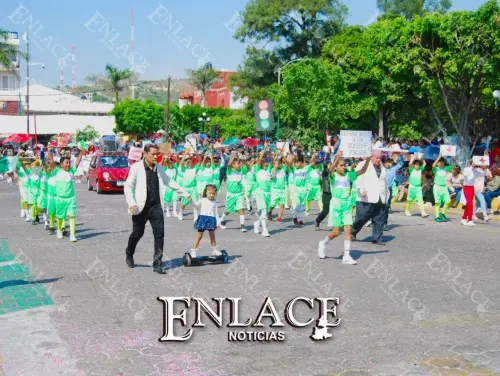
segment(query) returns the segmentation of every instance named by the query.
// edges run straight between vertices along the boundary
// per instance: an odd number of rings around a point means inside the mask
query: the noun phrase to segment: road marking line
[[[0,268],[4,266],[14,265],[15,264],[19,264],[19,261],[13,260],[15,261],[12,261],[0,262]]]

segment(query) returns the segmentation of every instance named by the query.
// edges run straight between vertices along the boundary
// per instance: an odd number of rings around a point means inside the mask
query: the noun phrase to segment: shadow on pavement
[[[0,289],[9,287],[34,284],[50,283],[55,282],[62,278],[63,277],[58,277],[60,278],[54,278],[42,280],[33,281],[21,280],[16,280],[6,281],[0,282]]]
[[[373,254],[388,253],[389,251],[390,250],[372,251],[367,251],[351,250],[350,253],[351,257],[355,260],[357,260],[363,255]],[[339,255],[341,256],[335,257],[335,259],[342,260],[343,256],[344,255]]]
[[[104,231],[100,232],[90,233],[79,236],[78,240],[83,240],[93,238],[102,235],[109,234],[122,233],[129,232],[128,230],[125,230],[121,231],[117,231],[113,232],[109,231]]]

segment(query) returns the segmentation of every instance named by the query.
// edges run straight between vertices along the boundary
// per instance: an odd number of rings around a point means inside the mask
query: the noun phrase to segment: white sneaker
[[[320,241],[318,247],[318,254],[319,258],[324,259],[326,256],[326,246],[324,241]]]
[[[270,235],[268,231],[267,230],[263,230],[262,235],[264,237],[270,237]]]
[[[179,212],[178,219],[180,221],[184,220],[183,219],[183,213],[181,212]]]
[[[191,249],[190,254],[192,258],[196,258],[197,257],[196,252],[196,250],[195,249]]]
[[[465,219],[462,219],[461,222],[462,225],[467,225],[468,223],[469,222]]]
[[[246,233],[247,231],[246,227],[243,225],[241,225],[241,232]]]
[[[487,216],[484,217],[484,222],[487,222],[491,219]]]
[[[405,214],[407,217],[411,217],[413,215],[407,210],[406,209]]]
[[[372,220],[369,220],[366,224],[365,226],[367,227],[371,227],[372,225]]]
[[[31,220],[29,216],[26,216],[25,221],[26,222],[30,222]]]
[[[474,214],[473,219],[474,221],[478,221],[480,219],[475,215]]]
[[[429,213],[422,213],[421,217],[422,215],[422,218],[425,218],[429,217]]]
[[[70,242],[77,242],[77,239],[75,235],[70,235],[70,240],[69,238]]]
[[[358,264],[357,263],[354,259],[353,260],[349,253],[344,253],[344,255],[342,261],[343,264],[354,265]]]
[[[177,218],[178,218],[178,214],[175,210],[172,214],[172,217]]]
[[[260,232],[260,224],[259,220],[258,220],[253,223],[254,229],[255,234],[259,234]]]
[[[171,218],[171,213],[168,211],[167,211],[165,216],[168,218]]]
[[[221,256],[222,254],[219,250],[215,249],[212,251],[212,255],[215,256]]]
[[[21,218],[25,218],[26,214],[24,210],[21,210],[20,218],[21,216]]]
[[[469,221],[467,224],[467,226],[471,227],[475,227],[476,225],[473,221]]]
[[[62,231],[59,231],[58,229],[57,234],[57,239],[63,239],[63,235]]]

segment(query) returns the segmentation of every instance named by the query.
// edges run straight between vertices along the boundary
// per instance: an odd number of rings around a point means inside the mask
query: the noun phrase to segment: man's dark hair
[[[144,152],[147,153],[149,153],[151,149],[158,149],[158,147],[154,144],[147,144],[144,148]]]
[[[59,164],[61,165],[63,164],[65,160],[70,160],[70,158],[68,157],[61,157],[60,160]]]

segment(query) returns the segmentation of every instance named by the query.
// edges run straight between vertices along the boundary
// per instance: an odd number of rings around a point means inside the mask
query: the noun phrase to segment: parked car
[[[118,152],[109,153],[103,152],[99,152],[91,160],[88,173],[88,190],[91,191],[95,189],[99,195],[100,194],[105,191],[112,192],[123,192],[126,179],[127,179],[130,167],[128,157],[122,153]]]

